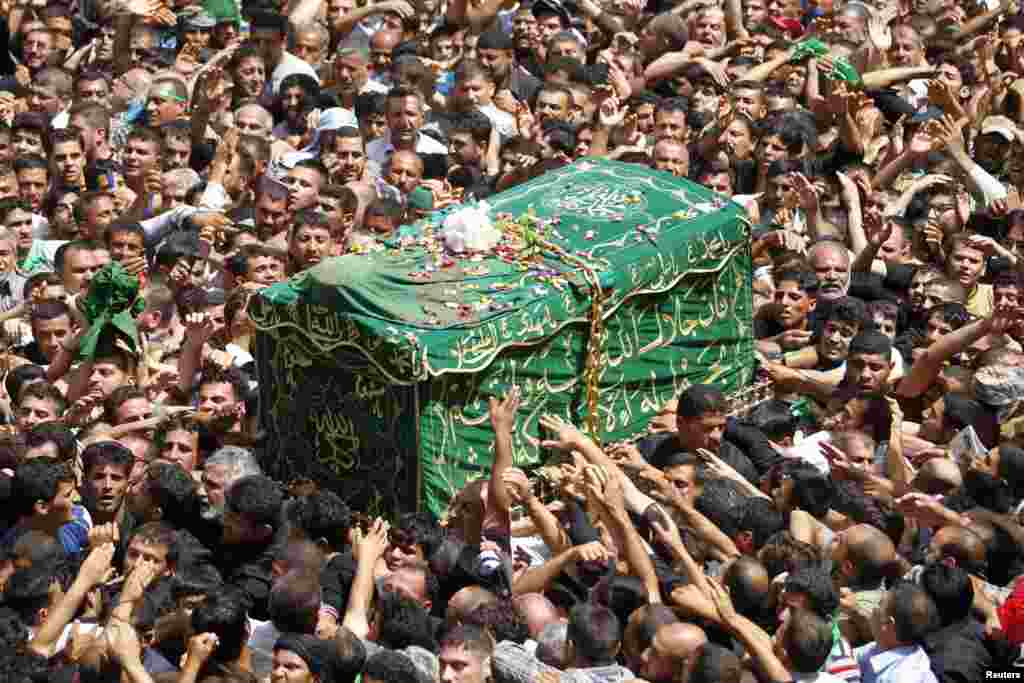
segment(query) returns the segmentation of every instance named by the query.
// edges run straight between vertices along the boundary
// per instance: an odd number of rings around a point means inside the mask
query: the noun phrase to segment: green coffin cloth
[[[452,490],[489,469],[492,436],[487,417],[487,399],[517,384],[523,391],[520,426],[514,443],[517,464],[528,466],[539,461],[537,417],[544,412],[556,412],[580,424],[588,410],[582,374],[589,345],[593,297],[587,274],[597,277],[603,291],[599,410],[601,439],[625,438],[643,430],[651,416],[684,387],[693,382],[716,382],[731,391],[752,380],[753,350],[748,226],[741,207],[699,185],[638,165],[588,158],[488,199],[489,216],[506,235],[534,233],[573,257],[568,259],[538,245],[506,239],[494,254],[456,256],[438,248],[444,212],[401,229],[387,251],[333,258],[255,296],[248,312],[261,333],[275,339],[280,390],[302,393],[338,351],[355,351],[368,358],[372,373],[362,372],[359,381],[379,388],[366,394],[372,404],[386,387],[414,387],[420,403],[404,438],[421,465],[422,499],[438,513]]]

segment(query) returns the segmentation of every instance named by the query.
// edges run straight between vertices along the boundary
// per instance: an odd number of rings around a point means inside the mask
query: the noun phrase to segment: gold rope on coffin
[[[601,352],[603,348],[604,304],[605,297],[601,289],[596,271],[581,259],[568,253],[561,247],[545,239],[539,235],[532,237],[539,246],[554,253],[568,263],[581,269],[585,279],[591,290],[592,298],[590,313],[590,330],[586,360],[583,376],[586,390],[587,414],[585,420],[586,430],[595,443],[600,445],[598,405]]]

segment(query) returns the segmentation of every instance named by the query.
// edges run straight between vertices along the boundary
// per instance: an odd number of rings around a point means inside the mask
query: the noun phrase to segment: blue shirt
[[[923,648],[919,646],[903,646],[888,650],[879,649],[877,643],[873,642],[854,650],[854,656],[860,668],[862,683],[939,683],[932,670],[930,660]]]
[[[92,525],[90,516],[83,506],[75,505],[72,510],[73,519],[59,528],[57,536],[68,556],[79,554],[88,547],[88,534]],[[9,529],[0,539],[0,546],[7,547],[12,547],[25,530],[20,524]]]

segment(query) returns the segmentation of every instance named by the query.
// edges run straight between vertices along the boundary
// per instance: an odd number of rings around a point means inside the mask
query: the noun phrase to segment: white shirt
[[[259,676],[268,675],[271,671],[274,646],[281,634],[272,621],[262,621],[249,618],[250,634],[247,644],[251,652],[251,664],[253,672]]]
[[[383,137],[370,141],[366,149],[368,159],[371,165],[371,172],[381,176],[382,170],[389,160],[395,149],[391,141],[390,130],[388,130]],[[448,154],[448,147],[431,137],[418,132],[415,150],[416,154]]]

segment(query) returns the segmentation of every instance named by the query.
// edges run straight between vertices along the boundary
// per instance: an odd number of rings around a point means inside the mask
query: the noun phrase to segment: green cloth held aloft
[[[81,310],[90,326],[80,342],[79,357],[85,359],[94,359],[101,338],[106,330],[119,334],[127,343],[131,352],[138,354],[141,344],[135,319],[145,308],[145,302],[140,293],[140,282],[137,276],[129,274],[118,262],[112,262],[99,271],[93,279],[87,294],[79,304]]]
[[[810,38],[801,41],[794,46],[791,61],[795,62],[808,58],[821,58],[829,55],[829,47],[816,38]],[[832,56],[831,59],[835,69],[825,75],[835,80],[845,81],[855,86],[859,86],[863,83],[859,72],[845,58],[838,56]]]
[[[218,23],[229,22],[239,23],[241,19],[238,4],[235,0],[203,0],[202,5],[205,12],[215,19]]]

